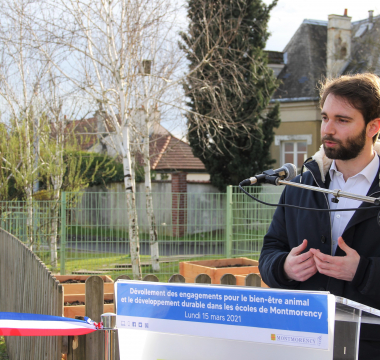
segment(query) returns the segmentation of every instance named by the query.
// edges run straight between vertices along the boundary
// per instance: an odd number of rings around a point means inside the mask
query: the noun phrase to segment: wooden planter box
[[[245,274],[243,275],[235,275],[236,279],[236,285],[243,286],[245,286],[245,279],[247,275]],[[262,279],[261,280],[261,286],[259,287],[265,288],[269,288],[269,286],[264,283]],[[261,275],[258,273],[257,273],[260,277],[261,279]]]
[[[56,279],[61,282],[64,289],[64,303],[72,303],[76,301],[81,302],[85,302],[85,283],[62,283],[63,281],[72,280],[76,280],[81,281],[85,280],[91,276],[89,275],[55,275]],[[114,300],[114,282],[111,277],[105,275],[101,276],[104,282],[104,300]],[[66,317],[75,318],[76,315],[81,316],[85,316],[85,305],[73,305],[71,306],[64,306],[64,316]],[[104,304],[104,312],[114,312],[114,304]]]
[[[258,261],[245,258],[234,258],[230,259],[204,260],[198,261],[184,262],[180,262],[179,266],[180,268],[180,274],[185,277],[186,282],[194,284],[196,276],[203,273],[210,276],[212,284],[220,284],[220,279],[224,274],[243,275],[247,275],[251,273],[255,273],[259,274],[258,265]]]
[[[85,305],[77,305],[75,306],[64,306],[64,317],[75,318],[75,316],[85,316]],[[114,304],[104,304],[104,313],[110,312],[114,313],[115,312],[114,308]]]

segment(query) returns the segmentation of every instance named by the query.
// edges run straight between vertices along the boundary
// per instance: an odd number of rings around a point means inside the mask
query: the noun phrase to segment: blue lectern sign
[[[149,331],[235,340],[239,340],[323,349],[328,349],[328,295],[314,292],[300,292],[244,287],[231,287],[184,284],[169,284],[127,281],[116,282],[117,320],[117,327],[121,329],[125,328]]]

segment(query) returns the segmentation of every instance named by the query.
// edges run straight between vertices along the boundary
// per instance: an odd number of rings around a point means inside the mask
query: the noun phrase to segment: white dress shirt
[[[375,152],[373,160],[359,173],[349,178],[345,181],[342,173],[338,171],[334,160],[330,168],[329,172],[331,180],[329,188],[331,190],[339,189],[343,191],[366,196],[377,174],[379,167],[379,158]],[[347,225],[354,213],[354,211],[337,211],[333,212],[330,212],[331,223],[332,229],[333,255],[335,254],[338,243],[338,239],[343,233]],[[358,208],[362,202],[357,200],[339,197],[339,203],[335,203],[331,201],[334,197],[329,193],[328,198],[329,204],[331,209]]]

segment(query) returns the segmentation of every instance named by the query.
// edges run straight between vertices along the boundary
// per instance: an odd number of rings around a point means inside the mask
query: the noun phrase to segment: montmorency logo
[[[321,336],[320,338],[306,337],[301,336],[285,335],[276,335],[272,334],[271,337],[272,340],[276,340],[282,342],[295,343],[300,344],[311,345],[315,345],[320,346],[321,344]],[[273,339],[273,336],[275,336],[275,339]]]
[[[276,335],[275,334],[271,334],[271,340],[274,341],[276,340]]]

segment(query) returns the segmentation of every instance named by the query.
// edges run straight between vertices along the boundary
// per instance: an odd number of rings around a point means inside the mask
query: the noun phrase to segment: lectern
[[[354,360],[358,358],[360,328],[362,323],[375,324],[380,325],[380,310],[358,303],[342,297],[335,297],[335,311],[334,332],[334,336],[333,359],[339,360],[341,359]]]
[[[280,359],[325,360],[339,359],[357,360],[360,329],[361,323],[380,324],[380,311],[344,298],[337,297],[327,292],[297,291],[231,286],[191,284],[169,284],[122,280],[115,283],[115,299],[117,307],[117,324],[119,340],[120,358],[124,360],[209,360],[213,359],[228,360],[236,358],[264,360]]]

